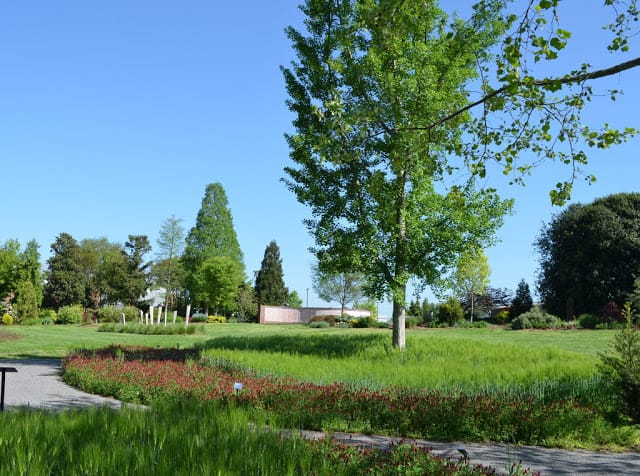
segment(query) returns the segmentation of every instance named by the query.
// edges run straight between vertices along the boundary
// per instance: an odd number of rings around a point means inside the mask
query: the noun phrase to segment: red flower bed
[[[470,395],[462,393],[450,395],[430,390],[417,391],[393,387],[377,390],[357,388],[344,384],[319,385],[287,378],[263,376],[228,365],[211,365],[199,360],[193,350],[128,348],[111,347],[98,351],[83,351],[72,355],[64,361],[65,380],[90,392],[113,396],[123,400],[150,404],[155,398],[176,398],[191,397],[202,400],[231,401],[267,411],[277,423],[284,426],[311,429],[338,429],[348,431],[365,431],[442,440],[464,439],[469,440],[517,441],[531,444],[540,443],[546,438],[588,429],[594,420],[595,413],[571,400],[544,404],[534,398],[518,398],[497,394]],[[237,382],[242,383],[242,390],[236,391],[233,386]]]

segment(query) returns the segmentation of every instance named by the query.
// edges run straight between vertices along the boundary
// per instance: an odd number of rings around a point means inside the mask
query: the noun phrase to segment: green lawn
[[[172,347],[202,347],[206,356],[236,362],[263,372],[291,376],[320,383],[340,381],[369,386],[399,385],[415,387],[475,389],[545,384],[551,381],[588,379],[596,373],[597,354],[606,349],[613,336],[613,331],[516,331],[500,329],[425,329],[409,330],[407,334],[407,349],[402,351],[392,348],[390,331],[383,329],[313,329],[297,325],[274,326],[250,324],[213,324],[201,326],[203,332],[182,336],[155,336],[98,332],[95,326],[8,326],[1,329],[4,333],[10,332],[14,338],[0,336],[0,357],[17,358],[33,356],[62,357],[71,350],[82,347],[101,347],[114,344]]]

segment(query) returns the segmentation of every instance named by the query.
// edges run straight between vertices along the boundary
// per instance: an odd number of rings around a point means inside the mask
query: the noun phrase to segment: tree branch
[[[618,64],[608,68],[603,69],[571,76],[565,76],[558,78],[547,78],[539,80],[534,80],[531,84],[535,86],[539,86],[544,87],[555,83],[568,84],[579,83],[584,81],[597,79],[618,73],[640,66],[640,56],[629,61]],[[462,108],[455,111],[440,119],[436,122],[424,127],[417,127],[397,129],[398,130],[420,130],[429,131],[445,123],[471,109],[486,102],[495,97],[503,93],[508,89],[514,85],[508,84],[487,94],[480,99]],[[520,81],[518,87],[525,83]]]

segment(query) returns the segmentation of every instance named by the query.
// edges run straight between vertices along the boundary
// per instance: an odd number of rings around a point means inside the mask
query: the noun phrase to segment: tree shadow
[[[388,336],[371,334],[353,335],[316,335],[257,336],[246,337],[240,336],[224,336],[213,338],[196,346],[202,350],[214,349],[259,351],[263,352],[311,355],[328,358],[337,358],[354,356],[370,348],[385,345],[388,340]]]

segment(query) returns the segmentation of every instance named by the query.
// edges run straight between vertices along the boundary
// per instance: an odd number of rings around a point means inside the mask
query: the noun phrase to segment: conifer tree
[[[203,281],[197,278],[205,262],[212,258],[228,258],[236,262],[244,275],[243,255],[238,242],[226,194],[220,182],[207,185],[204,198],[196,219],[196,224],[188,233],[183,261],[185,270],[185,279],[187,288],[191,294],[192,300],[196,305],[203,304],[207,313],[209,304],[206,297],[210,295],[208,291],[201,288]]]
[[[68,233],[60,233],[51,247],[51,256],[48,260],[47,282],[45,288],[45,305],[56,309],[68,305],[79,304],[83,302],[84,294],[84,277],[82,268],[79,259],[79,246],[76,240]]]
[[[533,302],[528,284],[527,284],[523,278],[519,283],[517,287],[515,296],[511,304],[511,309],[510,314],[513,319],[524,313],[529,311],[533,306]]]
[[[280,306],[285,304],[289,295],[288,290],[285,286],[279,248],[275,241],[271,241],[265,250],[260,270],[257,273],[255,283],[255,293],[259,304]]]

